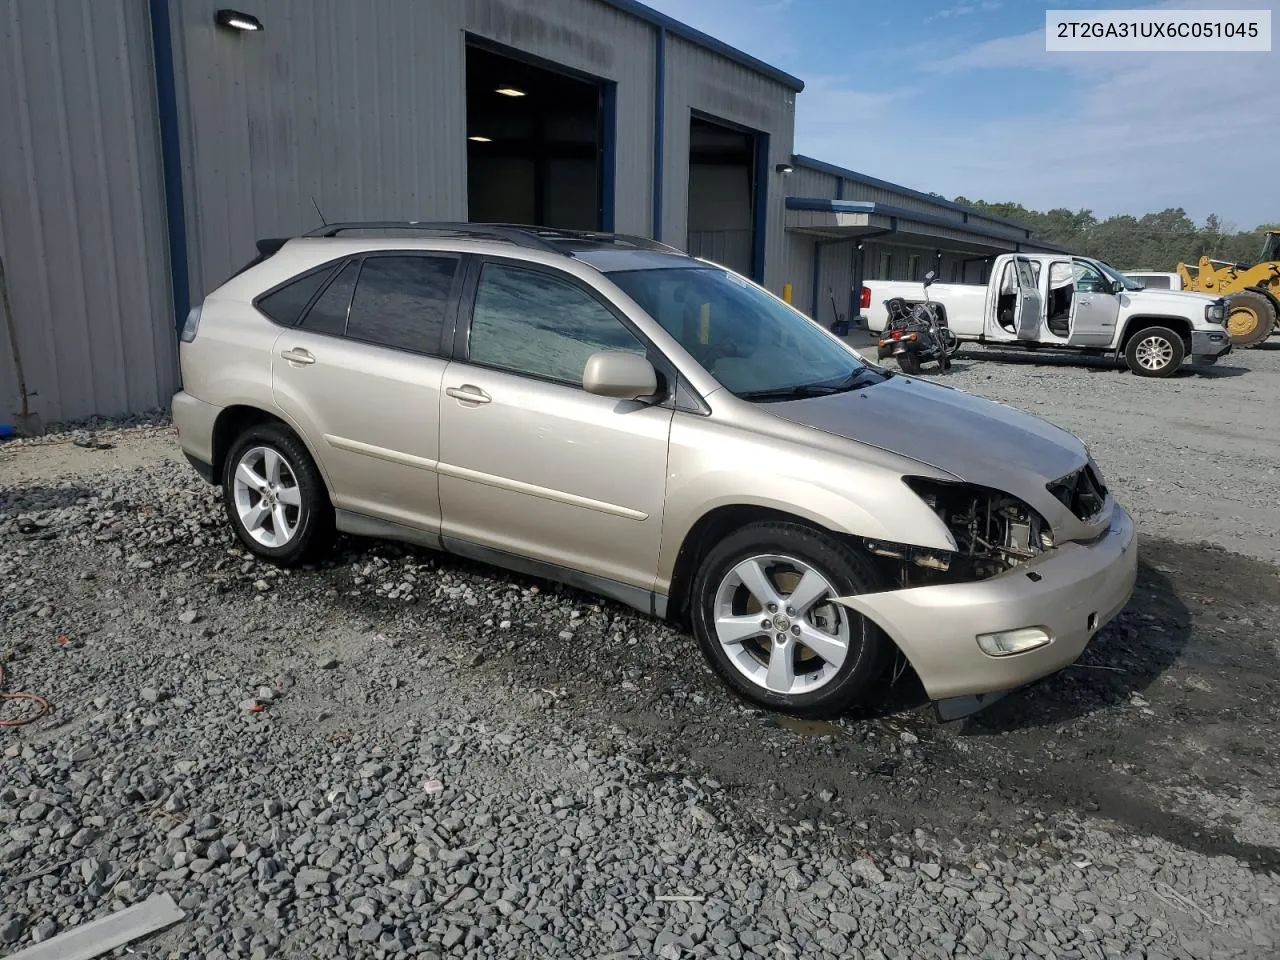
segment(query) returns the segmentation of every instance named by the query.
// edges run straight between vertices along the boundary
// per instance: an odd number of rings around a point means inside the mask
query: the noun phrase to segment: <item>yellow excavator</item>
[[[1227,330],[1235,346],[1250,347],[1265,341],[1275,330],[1280,319],[1280,228],[1266,230],[1262,253],[1258,262],[1253,265],[1223,262],[1202,257],[1197,267],[1179,262],[1177,268],[1183,289],[1229,297]]]

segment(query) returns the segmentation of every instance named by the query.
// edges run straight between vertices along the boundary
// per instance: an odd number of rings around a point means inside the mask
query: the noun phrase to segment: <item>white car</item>
[[[1226,300],[1199,293],[1151,290],[1096,259],[1055,254],[1006,254],[995,258],[990,281],[984,285],[865,280],[862,298],[862,317],[873,334],[884,331],[887,319],[885,301],[901,297],[909,306],[931,300],[958,340],[1028,349],[1052,348],[1123,357],[1132,371],[1143,377],[1164,377],[1176,372],[1185,360],[1206,365],[1232,349],[1231,340],[1225,328]]]

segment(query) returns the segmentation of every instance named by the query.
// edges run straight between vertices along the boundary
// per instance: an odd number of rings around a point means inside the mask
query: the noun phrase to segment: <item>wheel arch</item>
[[[669,621],[688,627],[692,587],[702,562],[714,545],[734,530],[755,522],[783,522],[795,524],[840,540],[864,555],[872,567],[882,576],[887,575],[886,565],[882,560],[865,552],[858,534],[833,528],[829,523],[815,516],[777,505],[757,503],[733,503],[716,506],[703,513],[686,532],[677,551],[669,583],[665,616]]]
[[[1187,353],[1190,353],[1190,344],[1193,327],[1190,321],[1186,317],[1144,314],[1131,317],[1126,321],[1123,334],[1118,345],[1118,351],[1123,352],[1135,334],[1144,329],[1155,326],[1165,327],[1182,336]]]
[[[324,482],[327,492],[332,496],[332,488],[322,460],[304,434],[293,424],[276,412],[271,412],[250,404],[233,404],[223,409],[214,421],[212,441],[212,474],[215,483],[220,483],[228,454],[237,437],[251,427],[268,424],[275,424],[283,427],[295,436],[307,451]]]

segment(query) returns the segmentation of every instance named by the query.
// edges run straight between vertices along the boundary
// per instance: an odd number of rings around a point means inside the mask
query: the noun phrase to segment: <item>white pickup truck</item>
[[[1187,358],[1193,363],[1211,364],[1232,348],[1224,323],[1227,301],[1200,293],[1148,290],[1099,260],[1056,254],[1007,254],[996,257],[988,285],[932,283],[926,292],[959,340],[1014,348],[1070,350],[1123,357],[1135,375],[1161,378],[1175,372]],[[888,319],[884,301],[901,297],[910,307],[927,299],[923,282],[864,281],[860,306],[862,318],[871,332],[882,333]]]

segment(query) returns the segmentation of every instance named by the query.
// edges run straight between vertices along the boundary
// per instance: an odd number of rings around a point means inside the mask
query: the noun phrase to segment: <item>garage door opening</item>
[[[763,256],[757,240],[762,236],[758,194],[762,178],[760,170],[766,142],[764,135],[719,123],[703,117],[692,116],[690,130],[689,198],[688,207],[688,253],[712,260],[759,281]]]
[[[470,221],[530,224],[571,229],[612,230],[612,85],[562,73],[470,43],[466,49],[468,193],[468,214]]]

